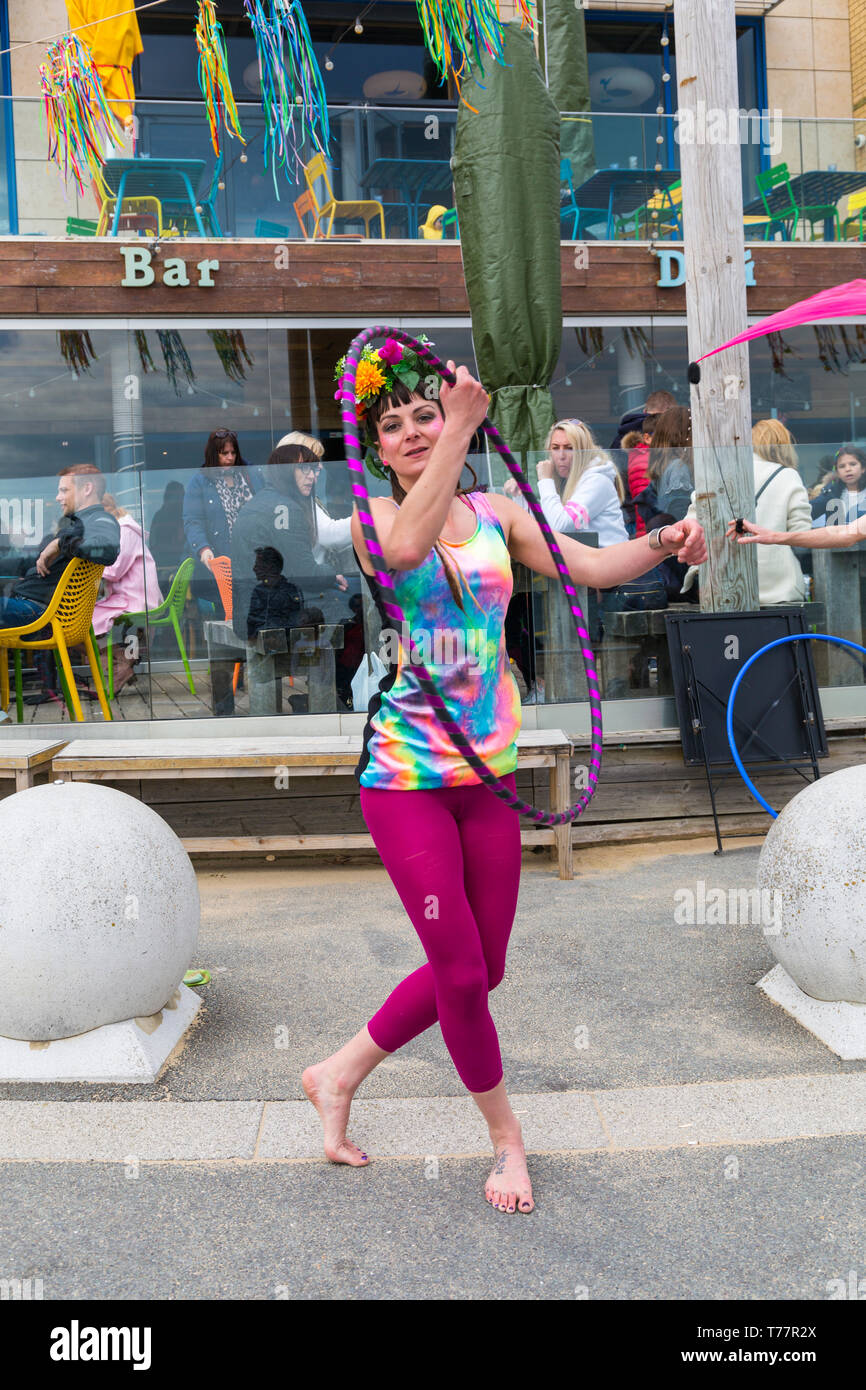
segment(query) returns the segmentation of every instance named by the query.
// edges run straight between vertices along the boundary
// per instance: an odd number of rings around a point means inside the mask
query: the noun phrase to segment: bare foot
[[[485,1186],[486,1200],[497,1210],[512,1212],[516,1209],[523,1213],[528,1213],[535,1209],[521,1132],[511,1138],[494,1141],[495,1164]]]
[[[355,1166],[366,1166],[369,1160],[357,1145],[347,1139],[346,1130],[353,1093],[341,1087],[330,1068],[328,1060],[306,1068],[301,1077],[303,1090],[318,1112],[323,1124],[325,1153],[330,1161]]]

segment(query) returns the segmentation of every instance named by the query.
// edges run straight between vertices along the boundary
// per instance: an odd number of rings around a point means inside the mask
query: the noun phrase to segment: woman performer
[[[496,1162],[484,1190],[496,1210],[530,1212],[534,1206],[519,1123],[506,1096],[499,1044],[486,996],[503,979],[506,951],[518,897],[521,849],[519,816],[486,787],[449,741],[412,672],[405,640],[370,705],[358,770],[364,819],[423,946],[428,962],[404,979],[359,1033],[327,1059],[304,1070],[301,1084],[323,1120],[325,1153],[331,1161],[363,1166],[368,1156],[345,1136],[351,1101],[359,1084],[379,1062],[438,1021],[456,1070],[487,1122]],[[392,497],[371,499],[375,527],[406,623],[441,694],[484,763],[514,792],[521,699],[505,653],[503,623],[512,588],[511,559],[555,580],[558,573],[536,520],[506,497],[459,484],[470,442],[490,407],[487,393],[463,366],[434,401],[420,393],[426,367],[390,339],[377,353],[365,348],[356,383],[356,410],[391,481]],[[698,563],[706,554],[702,528],[691,519],[648,536],[597,550],[555,534],[574,584],[607,588],[651,570],[663,554],[678,553]],[[351,529],[359,564],[376,599],[372,566],[356,510]],[[435,646],[450,637],[446,660]]]

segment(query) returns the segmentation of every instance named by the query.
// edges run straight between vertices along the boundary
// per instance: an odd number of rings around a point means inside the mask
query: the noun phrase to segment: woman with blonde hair
[[[599,548],[628,540],[621,504],[624,499],[624,488],[618,471],[612,461],[597,444],[588,426],[580,420],[569,419],[557,422],[546,437],[545,448],[548,456],[537,463],[538,493],[546,520],[552,529],[569,535],[583,530],[597,532]],[[510,478],[505,485],[506,495],[513,497],[527,509],[515,481]]]
[[[798,470],[798,458],[792,434],[777,418],[756,421],[752,431],[753,465],[757,530],[766,533],[802,533],[812,531],[811,504]],[[757,552],[759,597],[761,606],[804,602],[806,594],[805,579],[798,560],[790,550],[761,549]],[[696,517],[695,493],[687,515]],[[694,570],[689,570],[683,589],[689,589]]]

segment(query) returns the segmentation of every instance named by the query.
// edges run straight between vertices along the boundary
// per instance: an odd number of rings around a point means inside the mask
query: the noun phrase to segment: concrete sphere
[[[815,999],[866,1004],[866,767],[857,765],[822,777],[799,792],[774,821],[761,851],[758,869],[758,886],[778,894],[778,921],[765,937],[772,952],[800,989]]]
[[[34,1041],[53,1040],[80,1034],[105,1024],[156,1014],[167,1002],[188,968],[196,945],[200,915],[199,891],[191,862],[174,832],[154,811],[131,796],[99,784],[68,782],[22,790],[0,802],[0,843],[4,865],[0,883],[0,1036]]]

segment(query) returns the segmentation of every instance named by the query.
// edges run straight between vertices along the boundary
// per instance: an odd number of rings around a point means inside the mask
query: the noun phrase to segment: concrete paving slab
[[[714,1144],[771,1140],[810,1136],[866,1133],[866,1074],[843,1076],[812,1076],[663,1087],[595,1093],[599,1108],[614,1147],[628,1149],[643,1147],[679,1147],[692,1141]]]
[[[421,1098],[354,1102],[351,1114],[350,1136],[368,1153],[380,1157],[485,1153],[491,1148],[485,1123],[470,1097]],[[512,1107],[519,1115],[527,1151],[578,1150],[604,1148],[608,1142],[591,1097],[579,1094],[551,1096],[512,1095]],[[257,1153],[258,1158],[320,1158],[322,1154],[321,1125],[310,1102],[267,1103]]]
[[[125,1161],[130,1155],[140,1160],[252,1158],[263,1106],[258,1101],[153,1105],[135,1101],[124,1104],[107,1102],[77,1103],[21,1101],[0,1103],[0,1159]]]
[[[778,1141],[793,1137],[866,1134],[866,1076],[815,1076],[579,1093],[512,1095],[512,1105],[522,1125],[527,1153],[569,1152]],[[308,1102],[171,1102],[153,1109],[144,1103],[0,1102],[0,1158],[41,1161],[123,1159],[131,1154],[143,1161],[170,1159],[319,1160],[323,1157],[319,1116]],[[469,1097],[410,1098],[355,1101],[349,1127],[349,1136],[375,1158],[489,1153],[490,1146],[485,1124]]]

